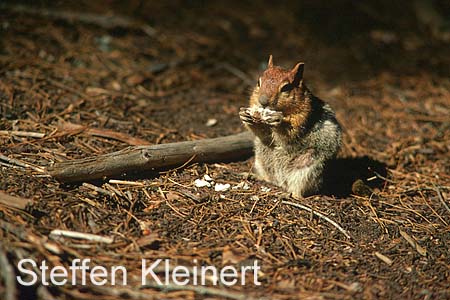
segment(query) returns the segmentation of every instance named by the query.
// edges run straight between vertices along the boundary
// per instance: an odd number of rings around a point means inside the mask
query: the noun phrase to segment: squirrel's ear
[[[271,54],[269,57],[269,59],[267,64],[267,68],[272,68],[273,66],[273,58]]]
[[[298,86],[299,85],[303,79],[304,63],[302,62],[298,62],[291,71],[291,77],[292,75],[294,85]]]

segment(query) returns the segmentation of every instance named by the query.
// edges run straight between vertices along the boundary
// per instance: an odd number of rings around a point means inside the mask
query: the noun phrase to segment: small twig
[[[166,199],[165,203],[178,215],[182,218],[185,219],[187,219],[187,215],[181,212],[170,203],[161,188],[159,186],[158,190],[161,195],[163,199]],[[187,221],[191,223],[193,222],[189,220],[188,220]]]
[[[436,191],[436,187],[439,191],[443,189],[448,190],[450,190],[450,186],[434,185],[434,187],[417,187],[408,189],[402,192],[404,194],[408,195],[412,195],[417,193],[421,191]]]
[[[396,184],[396,182],[387,178],[383,176],[377,172],[373,170],[372,170],[375,175],[379,178],[383,180],[391,183]]]
[[[436,192],[440,201],[449,213],[450,213],[450,209],[448,205],[446,203],[442,195],[439,187],[434,184],[434,189]]]
[[[123,133],[107,129],[99,128],[89,128],[91,127],[75,124],[68,122],[64,122],[61,127],[60,127],[62,131],[71,131],[79,133],[83,132],[90,135],[95,136],[117,140],[128,144],[137,146],[140,145],[149,145],[150,142],[140,138],[130,136],[130,135]]]
[[[16,280],[15,281],[14,271],[10,264],[9,263],[6,255],[3,250],[0,250],[0,275],[1,275],[4,286],[4,291],[3,295],[5,300],[13,300],[17,299]]]
[[[105,237],[97,235],[86,233],[72,231],[55,229],[50,232],[50,237],[65,237],[78,239],[82,239],[91,241],[104,243],[109,244],[111,244],[114,240],[113,238],[109,237]]]
[[[117,196],[121,197],[125,197],[125,195],[118,189],[117,189],[108,183],[105,183],[104,186],[113,193]]]
[[[445,226],[448,226],[448,224],[439,214],[428,202],[426,198],[422,192],[419,192],[420,195],[424,202],[428,207],[441,221],[442,222],[443,222]]]
[[[164,285],[160,285],[156,283],[151,283],[147,282],[142,288],[148,288],[159,289],[166,292],[173,291],[181,291],[186,290],[193,291],[198,294],[203,295],[208,295],[219,296],[231,299],[242,300],[250,300],[255,299],[248,295],[227,290],[202,286],[180,285],[170,284]]]
[[[40,173],[46,173],[46,170],[40,167],[34,166],[24,162],[18,160],[13,158],[10,158],[4,155],[0,154],[0,160],[6,161],[7,162],[13,165],[16,165],[25,168],[32,169]]]
[[[112,288],[108,286],[92,285],[88,288],[92,290],[97,294],[111,296],[107,299],[123,299],[146,300],[153,300],[160,299],[160,295],[153,293],[152,294],[141,291],[136,288],[131,288],[115,286]],[[77,289],[69,289],[61,288],[65,293],[71,296],[76,299],[89,299],[92,297],[86,295],[83,291],[82,295]]]
[[[14,165],[9,164],[2,161],[0,161],[0,165],[8,168],[15,169],[23,169],[25,168],[21,167]]]
[[[251,197],[254,199],[254,202],[250,211],[249,214],[252,214],[256,206],[256,205],[260,199],[259,197],[255,196]]]
[[[114,197],[114,193],[105,189],[101,188],[89,183],[83,183],[82,186],[92,190],[101,194],[104,194],[112,197],[113,195]]]
[[[127,185],[138,186],[144,186],[144,183],[139,182],[135,181],[131,181],[119,180],[112,179],[108,181],[110,182],[108,183],[113,184]]]
[[[337,223],[326,216],[308,207],[298,203],[296,203],[289,201],[283,201],[280,203],[293,206],[307,211],[325,220],[331,224],[335,227],[349,239],[351,239],[351,236],[338,224]]]
[[[54,80],[50,78],[45,79],[52,85],[54,86],[62,89],[75,94],[81,97],[82,99],[92,101],[92,99],[91,97],[75,88],[65,85],[62,83],[58,81]]]
[[[400,234],[410,245],[413,248],[422,256],[427,256],[427,250],[418,244],[415,239],[414,239],[409,235],[405,232],[401,230],[399,230]]]
[[[173,172],[184,168],[188,165],[195,159],[196,155],[195,153],[193,156],[180,166],[169,170],[167,171],[163,171],[159,173],[161,174],[165,174]]]
[[[17,131],[13,130],[13,131],[4,130],[0,130],[0,135],[12,135],[22,137],[29,137],[38,138],[42,138],[46,135],[43,133],[34,132],[22,131]]]

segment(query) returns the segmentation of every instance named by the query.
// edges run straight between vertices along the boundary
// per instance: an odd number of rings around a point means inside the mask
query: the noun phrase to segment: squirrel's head
[[[304,63],[301,62],[297,63],[291,70],[284,69],[278,66],[274,66],[272,55],[270,55],[267,68],[259,79],[251,100],[251,104],[257,106],[266,107],[277,110],[284,110],[300,104],[296,102],[303,100],[303,77]]]

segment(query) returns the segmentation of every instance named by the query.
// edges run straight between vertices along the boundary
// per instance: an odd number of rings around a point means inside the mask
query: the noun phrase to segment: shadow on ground
[[[339,197],[345,197],[351,194],[363,195],[364,196],[371,193],[371,190],[382,187],[385,182],[385,179],[387,174],[386,165],[379,161],[373,159],[367,156],[360,157],[356,157],[338,158],[330,162],[324,171],[324,178],[323,193],[327,195],[333,195]]]

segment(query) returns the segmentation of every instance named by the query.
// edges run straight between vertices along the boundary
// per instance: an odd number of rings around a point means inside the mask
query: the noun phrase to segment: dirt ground
[[[450,299],[450,54],[450,20],[441,17],[450,15],[450,7],[446,1],[358,1],[256,2],[248,1],[106,1],[47,1],[0,2],[0,299],[305,299]],[[326,180],[329,188],[321,194],[300,200],[289,199],[281,189],[251,177],[252,159],[228,163],[194,164],[155,174],[125,174],[99,181],[64,184],[47,175],[47,168],[58,162],[101,155],[126,148],[136,141],[157,144],[217,137],[245,131],[238,117],[271,53],[276,64],[289,68],[299,61],[305,61],[305,78],[312,91],[332,105],[344,130],[344,144],[337,160],[331,164]],[[204,286],[191,284],[159,286],[153,281],[141,286],[141,259],[152,260],[170,258],[172,266],[247,266],[257,261],[262,269],[256,274],[262,285],[255,285],[248,273],[246,285],[214,285],[210,277]],[[91,266],[126,266],[127,285],[66,284],[61,286],[41,283],[47,278],[35,269],[39,280],[30,287],[18,283],[18,263],[23,258],[67,268],[77,259],[91,258]],[[229,190],[215,191],[214,187],[197,187],[194,182],[207,175],[217,184],[230,184]],[[102,240],[56,236],[54,229],[94,234]],[[303,209],[286,204],[287,200],[305,205]],[[116,16],[103,23],[101,16]]]

